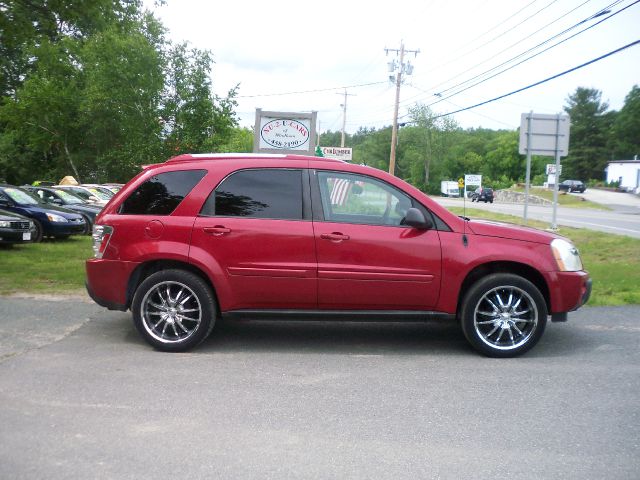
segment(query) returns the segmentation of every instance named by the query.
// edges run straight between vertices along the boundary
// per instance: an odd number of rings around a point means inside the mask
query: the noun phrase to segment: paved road
[[[57,479],[69,478],[362,479],[438,478],[443,479],[637,479],[640,468],[640,323],[640,307],[584,308],[570,315],[569,323],[549,325],[539,345],[524,357],[507,360],[488,359],[471,352],[456,326],[447,323],[403,324],[242,323],[224,325],[194,353],[162,354],[149,349],[135,333],[128,314],[109,312],[89,303],[0,298],[0,478]]]
[[[609,211],[604,210],[558,207],[557,216],[557,224],[577,228],[584,228],[640,238],[640,198],[631,194],[608,192],[597,190],[587,190],[584,195],[585,198],[607,206],[613,210]],[[515,204],[494,202],[493,204],[475,203],[466,200],[466,208],[478,208],[523,217],[524,206],[520,204]],[[529,205],[528,214],[529,218],[551,223],[552,217],[552,207],[546,206]],[[447,207],[455,206],[463,208],[463,199],[431,197],[436,201]]]

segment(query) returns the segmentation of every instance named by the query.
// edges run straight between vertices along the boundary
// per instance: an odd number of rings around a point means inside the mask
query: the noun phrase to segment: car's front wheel
[[[33,226],[31,240],[32,238],[32,242],[37,243],[42,241],[43,237],[43,229],[42,225],[39,221],[35,220],[33,220]]]
[[[505,273],[497,273],[486,276],[474,283],[464,297],[460,312],[461,324],[465,336],[474,348],[487,356],[496,357],[511,357],[519,355],[527,351],[537,343],[544,331],[547,319],[547,309],[545,300],[536,286],[524,278],[517,275]]]
[[[132,305],[134,323],[138,331],[147,342],[158,350],[176,352],[185,351],[196,346],[208,337],[214,327],[216,314],[216,304],[212,290],[202,278],[185,270],[171,269],[157,272],[146,278],[137,288]]]

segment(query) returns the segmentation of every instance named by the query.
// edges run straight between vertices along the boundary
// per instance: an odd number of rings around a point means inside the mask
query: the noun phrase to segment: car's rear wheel
[[[187,350],[196,346],[209,336],[215,324],[216,310],[215,299],[210,287],[198,276],[185,270],[171,269],[154,273],[145,279],[136,290],[132,305],[134,324],[141,335],[148,343],[159,350],[177,352]]]
[[[547,309],[545,300],[537,287],[527,280],[517,275],[504,273],[497,273],[478,280],[467,292],[463,301],[460,314],[462,329],[467,339],[475,349],[488,356],[495,357],[513,357],[526,352],[538,342],[544,331],[547,319]]]

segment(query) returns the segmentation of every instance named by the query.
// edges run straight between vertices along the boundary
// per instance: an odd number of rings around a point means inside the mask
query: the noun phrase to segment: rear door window
[[[304,216],[303,209],[303,196],[302,171],[291,169],[256,169],[235,172],[221,182],[211,194],[202,208],[201,215],[206,216],[245,217],[273,219],[302,220]]]
[[[190,192],[193,188],[206,174],[206,170],[187,170],[162,173],[154,176],[143,183],[122,203],[119,213],[131,215],[170,215]]]

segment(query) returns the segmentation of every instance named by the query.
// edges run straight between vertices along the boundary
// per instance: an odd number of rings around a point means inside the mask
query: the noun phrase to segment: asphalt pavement
[[[0,298],[0,479],[130,478],[303,479],[503,479],[637,479],[640,468],[640,306],[583,308],[570,314],[568,323],[549,324],[540,344],[523,357],[501,360],[481,357],[469,348],[456,324],[439,322],[413,324],[249,322],[218,324],[212,337],[191,353],[173,354],[155,352],[138,337],[127,313],[107,311],[83,299]]]

